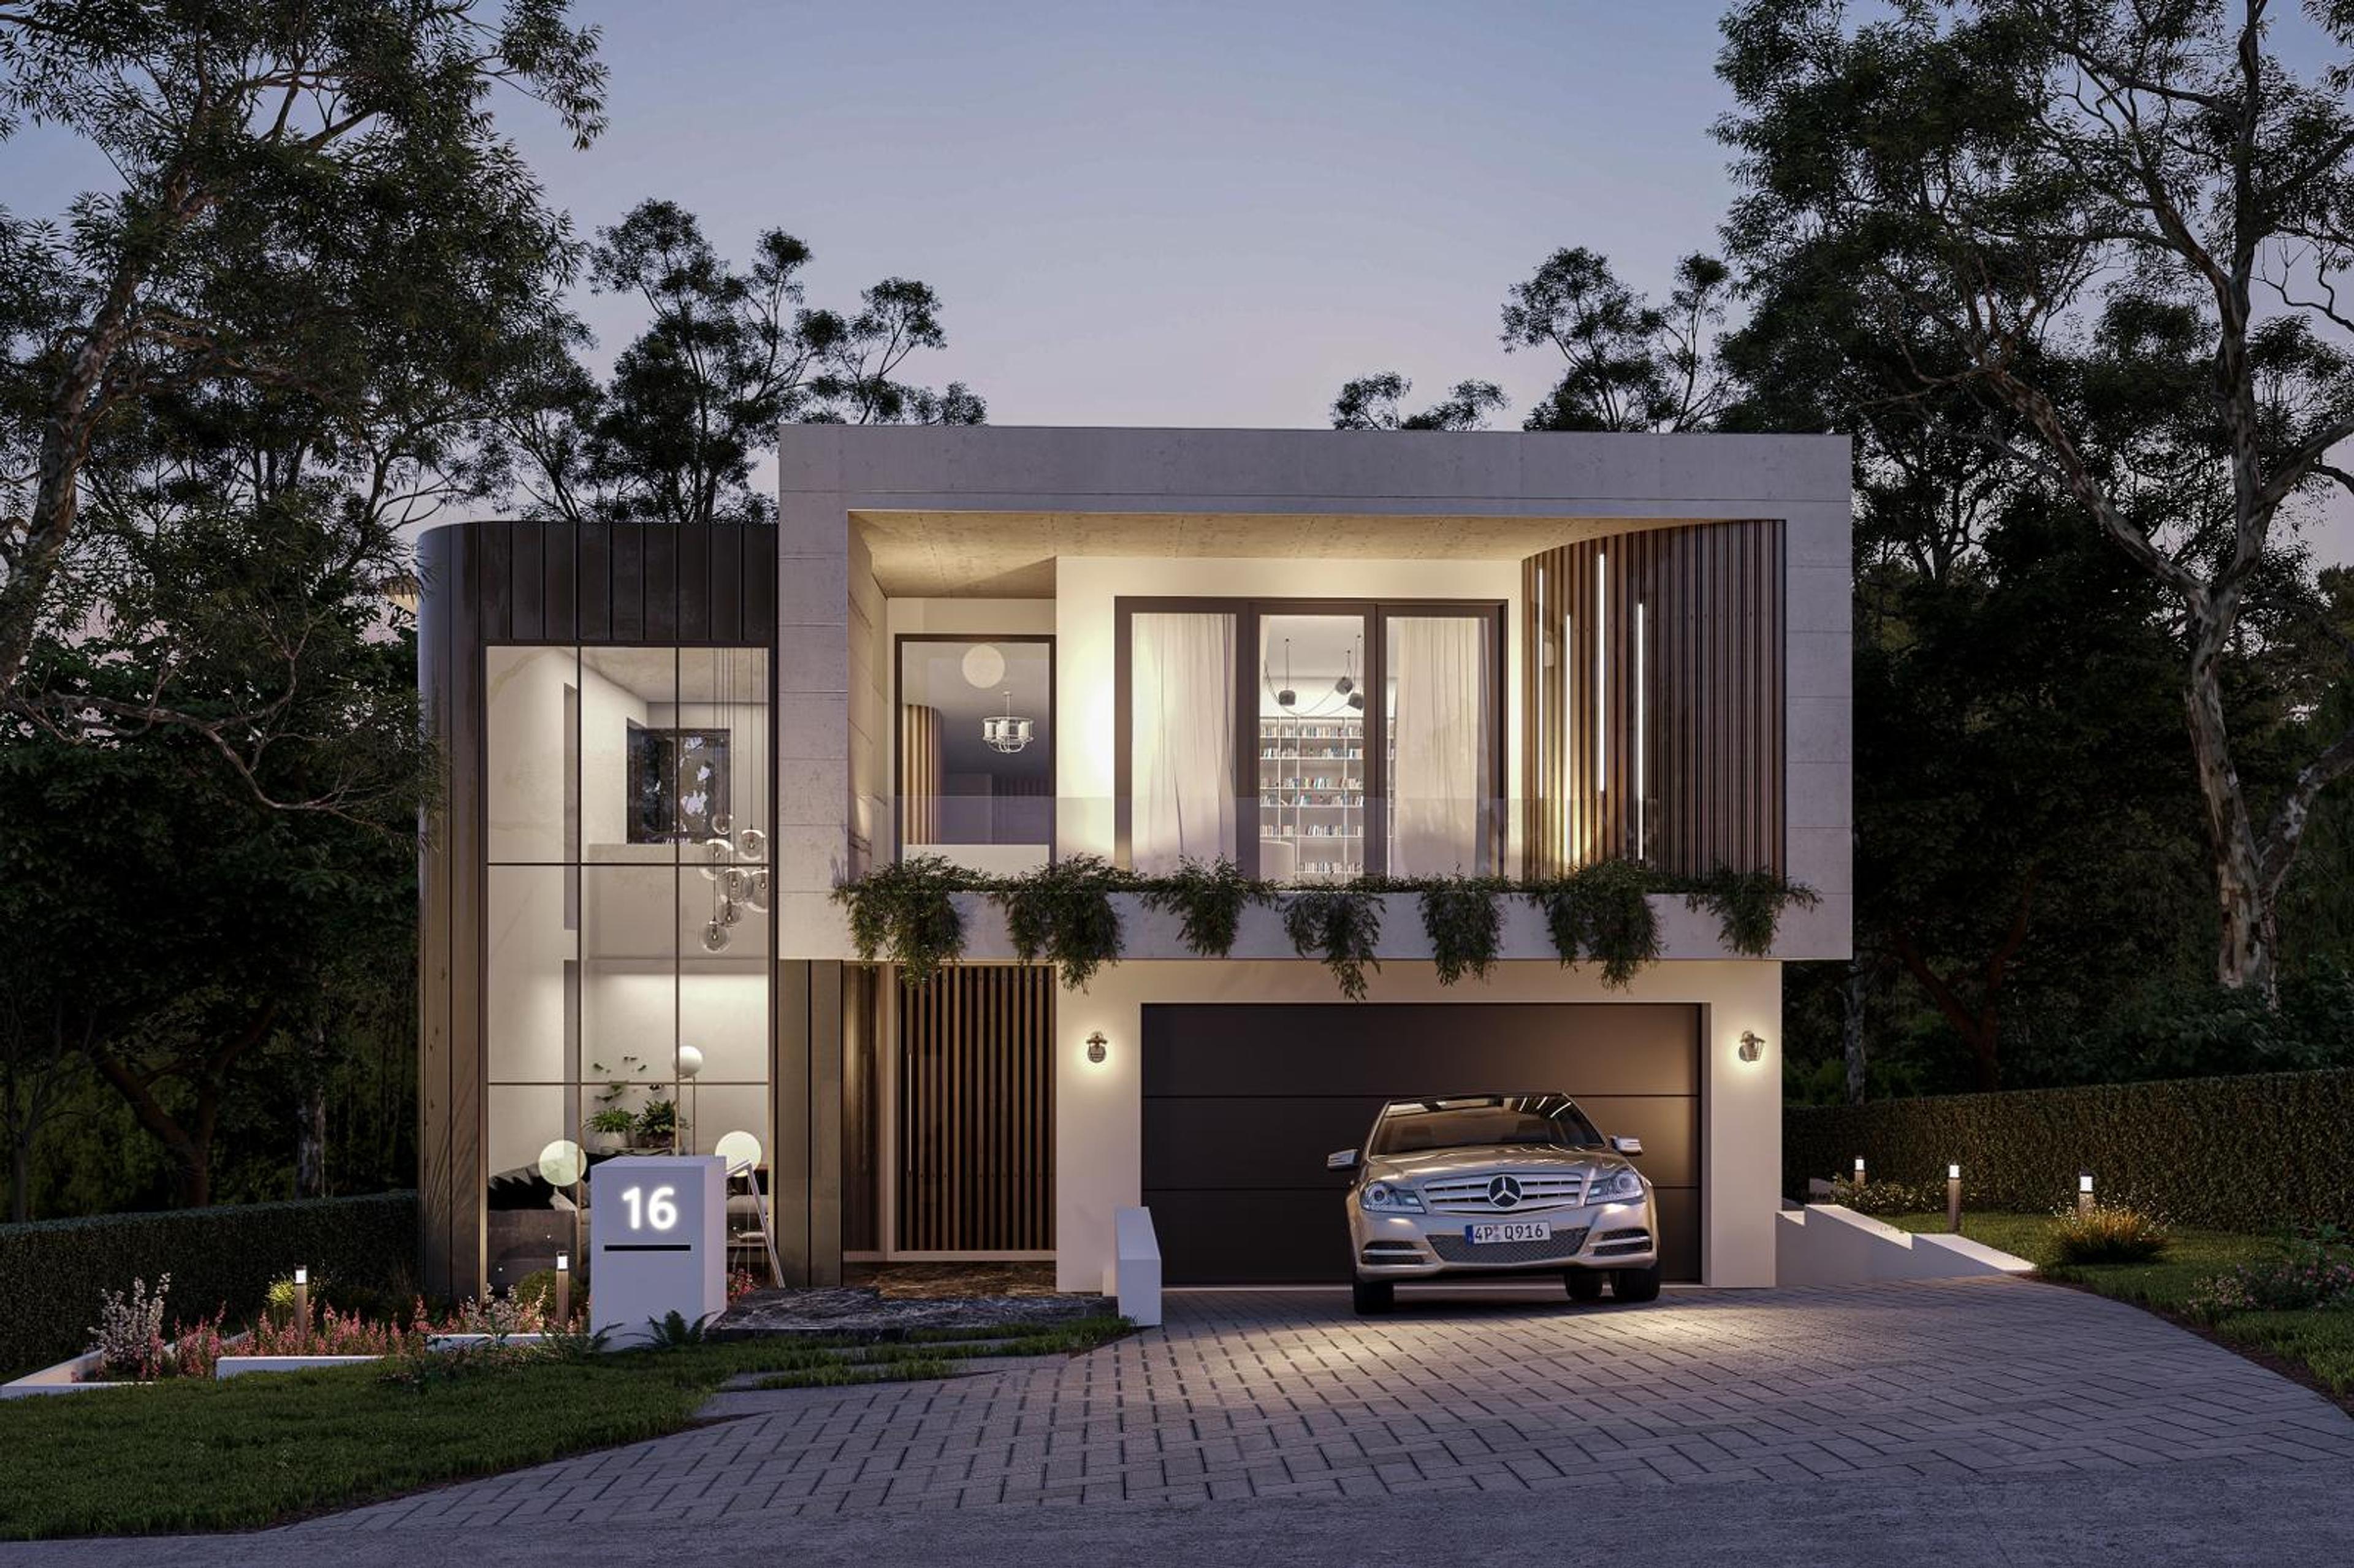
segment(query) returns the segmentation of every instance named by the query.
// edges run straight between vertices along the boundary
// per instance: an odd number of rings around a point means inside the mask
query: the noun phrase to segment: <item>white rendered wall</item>
[[[1610,991],[1590,968],[1571,970],[1545,962],[1500,963],[1488,981],[1441,986],[1429,965],[1395,963],[1369,977],[1368,1007],[1404,1001],[1619,1001],[1697,1003],[1702,1007],[1701,1160],[1703,1283],[1723,1287],[1767,1287],[1775,1283],[1775,1231],[1781,1177],[1780,965],[1762,960],[1654,964],[1622,991]],[[1086,992],[1060,992],[1055,1013],[1056,1271],[1058,1289],[1097,1289],[1114,1253],[1114,1211],[1141,1202],[1141,1008],[1151,1002],[1330,1002],[1337,997],[1330,972],[1315,962],[1240,961],[1127,961],[1100,971]],[[1758,1063],[1741,1063],[1735,1053],[1743,1031],[1755,1031],[1768,1042]],[[1087,1063],[1085,1042],[1097,1030],[1109,1042],[1104,1064]]]

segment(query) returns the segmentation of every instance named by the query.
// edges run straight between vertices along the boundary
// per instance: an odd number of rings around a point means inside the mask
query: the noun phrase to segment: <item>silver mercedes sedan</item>
[[[1637,1138],[1605,1138],[1569,1097],[1558,1093],[1453,1097],[1391,1101],[1378,1113],[1363,1148],[1331,1154],[1327,1168],[1357,1172],[1346,1196],[1356,1311],[1371,1315],[1392,1308],[1396,1282],[1449,1276],[1560,1273],[1572,1300],[1596,1301],[1607,1281],[1616,1300],[1653,1301],[1660,1290],[1658,1232],[1650,1182],[1628,1161],[1642,1151]]]

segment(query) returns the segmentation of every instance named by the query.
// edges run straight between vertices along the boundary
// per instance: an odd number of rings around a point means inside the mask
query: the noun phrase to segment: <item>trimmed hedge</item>
[[[1784,1178],[1786,1194],[1803,1200],[1808,1180],[1847,1174],[1860,1153],[1872,1181],[1942,1184],[1949,1160],[1963,1165],[1967,1202],[1977,1208],[2044,1213],[2073,1202],[2080,1171],[2092,1171],[2100,1197],[2148,1206],[2178,1224],[2249,1232],[2305,1221],[2354,1222],[2354,1068],[1890,1100],[1856,1107],[1788,1107],[1785,1111]]]
[[[103,1293],[171,1274],[167,1317],[173,1322],[207,1316],[225,1305],[232,1319],[248,1316],[261,1306],[270,1279],[304,1263],[316,1277],[355,1286],[385,1287],[410,1279],[418,1249],[418,1203],[413,1191],[380,1194],[0,1224],[0,1380],[78,1354],[88,1348]]]

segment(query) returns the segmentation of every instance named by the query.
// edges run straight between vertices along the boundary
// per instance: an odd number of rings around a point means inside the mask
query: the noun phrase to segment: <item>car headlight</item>
[[[1361,1206],[1368,1212],[1382,1213],[1423,1213],[1424,1206],[1418,1195],[1407,1188],[1382,1181],[1366,1184],[1360,1195]]]
[[[1634,1201],[1639,1200],[1643,1193],[1642,1180],[1635,1171],[1624,1167],[1598,1174],[1588,1186],[1585,1201],[1589,1204]]]

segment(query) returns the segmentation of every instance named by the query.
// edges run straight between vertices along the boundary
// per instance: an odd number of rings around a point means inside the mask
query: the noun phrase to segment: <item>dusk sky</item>
[[[585,238],[648,196],[671,196],[698,214],[723,253],[741,259],[758,229],[781,226],[813,247],[810,302],[851,307],[861,286],[890,274],[924,279],[942,294],[949,349],[909,363],[916,379],[970,382],[997,424],[1320,426],[1341,380],[1385,367],[1414,378],[1416,406],[1467,376],[1499,380],[1513,397],[1506,429],[1550,383],[1553,363],[1497,341],[1504,291],[1557,246],[1599,249],[1633,285],[1657,294],[1679,254],[1712,246],[1733,185],[1709,126],[1730,104],[1713,72],[1721,1],[1407,4],[1400,0],[1122,3],[726,4],[719,0],[584,0],[578,14],[604,28],[612,129],[588,153],[575,153],[546,115],[508,101],[500,111]],[[84,149],[34,132],[10,149],[9,206],[49,212],[108,174]],[[629,302],[584,295],[579,304],[607,359],[639,320]],[[2354,519],[2341,511],[2317,549],[2323,559],[2354,559]]]

